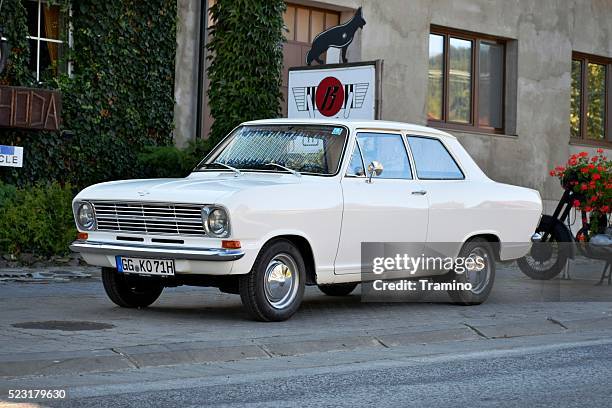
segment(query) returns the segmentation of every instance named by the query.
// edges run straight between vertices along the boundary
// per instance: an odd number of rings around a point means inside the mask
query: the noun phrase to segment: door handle
[[[419,190],[417,191],[412,191],[412,195],[423,195],[427,194],[427,191],[423,190]]]

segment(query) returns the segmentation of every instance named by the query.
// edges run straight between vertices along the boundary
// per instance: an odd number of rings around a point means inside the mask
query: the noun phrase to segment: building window
[[[612,64],[612,59],[593,56],[578,53],[574,53],[571,68],[570,134],[573,139],[595,142],[612,142],[611,121],[609,116],[611,101],[610,93]]]
[[[443,28],[432,27],[429,39],[428,95],[427,106],[428,122],[433,126],[452,128],[460,130],[473,130],[502,133],[504,129],[505,50],[506,42],[501,39]]]
[[[339,24],[340,17],[340,13],[334,11],[296,5],[292,4],[288,4],[284,16],[284,20],[287,31],[285,35],[288,42],[293,42],[297,43],[310,44],[316,35],[328,28]]]
[[[285,35],[286,41],[283,45],[283,69],[281,90],[285,103],[282,104],[282,114],[285,118],[287,114],[288,88],[288,70],[292,67],[305,65],[306,56],[311,46],[312,39],[321,32],[340,23],[340,12],[332,10],[287,3],[287,7],[283,17],[286,30]],[[325,61],[327,57],[326,53],[320,57]]]
[[[29,69],[36,74],[36,80],[39,81],[49,75],[54,76],[58,74],[59,63],[63,50],[63,42],[61,39],[61,26],[62,20],[59,6],[47,4],[47,2],[40,0],[25,0],[24,3],[27,13],[28,37],[30,53]]]

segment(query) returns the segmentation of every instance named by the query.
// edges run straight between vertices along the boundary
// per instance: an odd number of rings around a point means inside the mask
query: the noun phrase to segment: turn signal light
[[[222,248],[227,249],[239,249],[241,248],[241,244],[240,241],[232,240],[222,240]]]
[[[77,235],[77,239],[80,240],[87,240],[88,238],[88,233],[83,232],[79,232]]]

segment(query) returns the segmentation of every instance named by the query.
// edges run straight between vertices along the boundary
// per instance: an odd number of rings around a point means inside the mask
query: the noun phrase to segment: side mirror
[[[380,162],[376,161],[372,161],[368,166],[367,170],[368,172],[368,177],[367,182],[370,183],[372,182],[372,178],[374,174],[379,177],[381,173],[382,174],[383,170],[383,166]]]

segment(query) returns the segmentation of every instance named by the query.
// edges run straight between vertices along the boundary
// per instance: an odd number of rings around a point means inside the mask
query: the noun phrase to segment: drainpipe
[[[8,39],[3,36],[3,29],[4,28],[0,27],[0,73],[2,73],[5,67],[8,60],[9,52]],[[1,5],[1,0],[0,2],[0,7]]]
[[[204,90],[205,81],[204,78],[205,74],[206,58],[207,29],[208,19],[208,0],[202,0],[200,10],[200,33],[199,38],[200,42],[198,67],[197,94],[196,133],[196,137],[205,137],[208,135],[201,135],[203,119],[203,112]]]

